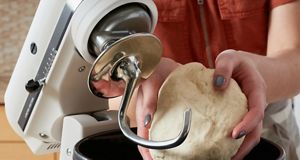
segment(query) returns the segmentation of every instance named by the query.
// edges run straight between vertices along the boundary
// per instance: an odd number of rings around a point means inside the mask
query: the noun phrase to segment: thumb
[[[237,61],[235,56],[236,56],[235,52],[238,52],[234,50],[226,50],[221,53],[220,53],[216,59],[215,64],[216,67],[214,72],[213,79],[213,83],[215,88],[221,90],[225,90],[228,86],[233,73],[234,67],[238,65],[238,61]]]

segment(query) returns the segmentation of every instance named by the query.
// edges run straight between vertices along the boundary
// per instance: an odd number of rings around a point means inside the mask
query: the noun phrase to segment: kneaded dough
[[[150,150],[150,154],[154,160],[230,160],[232,156],[236,153],[244,138],[236,140],[231,137],[231,133],[235,125],[242,120],[247,111],[247,100],[236,82],[231,78],[229,86],[225,91],[218,91],[213,88],[213,69],[208,69],[199,63],[190,63],[179,67],[173,72],[168,77],[160,89],[157,109],[154,115],[152,124],[150,129],[149,136],[150,140],[166,140],[176,137],[179,133],[183,125],[183,113],[188,108],[192,108],[192,122],[190,131],[185,141],[179,146],[171,149],[163,150]]]

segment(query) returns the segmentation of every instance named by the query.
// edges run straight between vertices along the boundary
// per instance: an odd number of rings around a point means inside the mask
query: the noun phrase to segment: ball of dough
[[[182,128],[183,124],[183,113],[188,108],[192,108],[192,122],[190,131],[185,141],[179,146],[171,149],[163,150],[150,150],[150,153],[154,160],[230,160],[232,156],[236,153],[244,138],[236,140],[231,137],[231,133],[235,125],[239,123],[247,112],[247,100],[236,82],[231,78],[229,86],[225,91],[218,91],[213,88],[213,69],[208,69],[199,63],[190,63],[179,67],[173,72],[168,77],[160,89],[157,109],[154,115],[149,134],[149,139],[158,141],[170,139],[176,137]]]

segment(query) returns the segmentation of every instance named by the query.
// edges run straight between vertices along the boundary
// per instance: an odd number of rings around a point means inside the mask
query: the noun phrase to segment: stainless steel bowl
[[[114,160],[120,159],[125,160],[143,160],[139,153],[136,145],[131,142],[126,138],[125,138],[120,130],[113,130],[105,132],[96,134],[83,139],[77,143],[74,149],[74,153],[73,160]],[[249,154],[244,160],[286,160],[285,150],[280,146],[268,140],[261,138],[260,142]],[[136,133],[136,128],[131,129]]]
[[[264,138],[260,138],[260,143],[254,148],[252,150],[244,159],[245,160],[286,160],[286,154],[283,147],[275,143]]]

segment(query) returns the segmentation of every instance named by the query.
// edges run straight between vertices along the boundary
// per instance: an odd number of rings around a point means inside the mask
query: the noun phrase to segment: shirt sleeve
[[[296,0],[271,0],[270,3],[270,8],[272,9],[278,6],[280,6],[291,2],[298,1]]]

